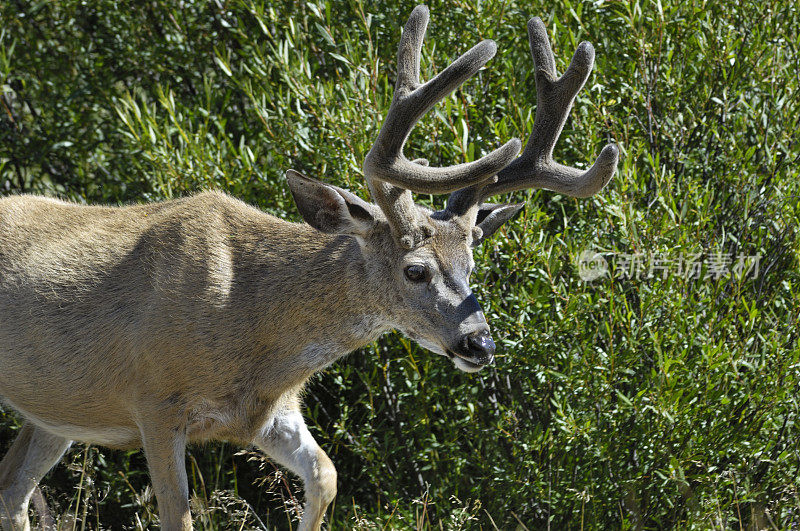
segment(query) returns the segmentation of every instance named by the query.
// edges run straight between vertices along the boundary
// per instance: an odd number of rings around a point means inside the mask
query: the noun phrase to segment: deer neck
[[[260,329],[263,335],[262,340],[268,348],[289,355],[298,355],[306,358],[307,369],[312,372],[323,368],[342,356],[373,341],[392,327],[381,308],[379,290],[374,281],[358,241],[353,237],[323,234],[304,224],[291,224],[291,231],[282,231],[280,237],[286,241],[275,242],[273,237],[262,241],[254,269],[259,280],[253,304],[260,314]],[[290,317],[276,322],[268,320],[270,315],[286,315]]]

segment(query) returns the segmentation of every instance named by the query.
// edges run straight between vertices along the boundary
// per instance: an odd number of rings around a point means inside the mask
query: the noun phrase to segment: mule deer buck
[[[430,168],[424,160],[409,161],[402,152],[412,126],[434,105],[479,70],[497,51],[493,41],[482,41],[425,84],[419,81],[420,52],[428,20],[428,8],[419,5],[411,14],[400,39],[395,95],[376,141],[362,167],[375,203],[291,170],[285,175],[304,223],[287,223],[216,191],[171,201],[124,207],[81,206],[43,197],[17,196],[0,200],[0,397],[27,420],[0,466],[0,520],[4,529],[29,530],[28,505],[36,485],[75,440],[115,448],[144,448],[164,530],[187,530],[192,528],[184,454],[187,443],[217,439],[255,446],[303,479],[306,498],[300,529],[318,529],[337,488],[334,465],[308,432],[300,411],[299,393],[310,375],[395,328],[428,349],[447,357],[462,371],[474,372],[493,360],[495,348],[486,319],[468,284],[473,265],[472,250],[524,206],[483,202],[491,196],[529,188],[544,188],[575,197],[590,197],[608,182],[616,170],[618,151],[614,145],[605,146],[592,168],[584,172],[553,162],[552,153],[576,95],[592,69],[594,53],[591,44],[581,42],[565,74],[559,77],[544,25],[537,17],[527,23],[538,99],[534,128],[521,156],[517,138],[473,163]],[[445,209],[436,212],[414,203],[411,193],[450,194]]]

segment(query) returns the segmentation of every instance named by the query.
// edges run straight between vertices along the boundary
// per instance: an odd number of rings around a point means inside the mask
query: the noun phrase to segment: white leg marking
[[[306,497],[303,517],[299,529],[305,531],[319,529],[328,506],[336,494],[336,483],[337,477],[335,468],[328,457],[316,442],[308,430],[300,412],[295,409],[286,409],[276,415],[258,438],[253,442],[269,456],[303,479]]]

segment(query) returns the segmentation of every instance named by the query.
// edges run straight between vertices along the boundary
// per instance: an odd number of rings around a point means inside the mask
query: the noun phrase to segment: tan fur
[[[120,448],[145,447],[155,482],[157,461],[175,460],[172,435],[161,441],[161,433],[183,432],[186,442],[222,439],[254,445],[268,433],[276,413],[299,409],[298,392],[309,377],[343,355],[376,339],[383,332],[398,325],[412,336],[442,344],[452,340],[442,334],[450,330],[454,340],[474,321],[429,308],[401,289],[403,260],[442,262],[467,270],[471,257],[465,231],[453,223],[438,222],[437,237],[411,253],[399,250],[385,221],[379,219],[364,237],[324,234],[306,225],[282,221],[216,191],[177,200],[129,207],[82,206],[30,195],[0,198],[0,396],[38,428],[59,437]],[[159,499],[163,519],[167,503],[180,515],[164,528],[187,529],[188,504],[170,499],[168,487]],[[323,484],[322,498],[330,498],[330,480]],[[9,455],[4,466],[19,466],[19,459]],[[462,258],[438,256],[458,249]],[[325,468],[333,469],[326,457],[319,457]],[[311,524],[318,524],[327,502]]]
[[[132,410],[143,400],[153,407],[181,407],[188,411],[233,408],[243,395],[250,397],[243,412],[247,418],[235,433],[248,441],[263,422],[250,416],[264,416],[264,404],[272,404],[290,388],[299,388],[308,376],[325,365],[296,357],[306,342],[339,343],[354,348],[374,338],[377,331],[357,339],[343,329],[332,313],[358,319],[366,308],[348,296],[354,281],[365,287],[356,268],[335,267],[359,251],[351,238],[327,237],[301,224],[291,224],[272,217],[213,191],[173,202],[122,208],[83,207],[36,197],[14,197],[0,200],[0,348],[0,390],[15,407],[43,421],[97,428],[118,427],[136,430],[141,413]],[[27,354],[27,363],[18,363],[20,350]],[[215,436],[214,430],[204,429],[204,436]],[[54,419],[53,402],[60,405]],[[266,384],[253,387],[253,379]],[[138,436],[127,443],[138,445]]]

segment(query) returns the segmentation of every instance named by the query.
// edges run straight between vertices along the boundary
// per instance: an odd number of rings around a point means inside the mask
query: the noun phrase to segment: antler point
[[[410,19],[416,16],[420,16],[425,17],[426,21],[429,16],[429,10],[428,6],[424,4],[420,4],[413,9],[411,14],[409,18]]]
[[[605,145],[597,159],[607,159],[610,164],[616,165],[618,161],[619,153],[619,147],[613,143]]]
[[[535,16],[528,20],[528,26],[530,27],[535,25],[540,26],[544,26],[543,20],[539,17]]]

